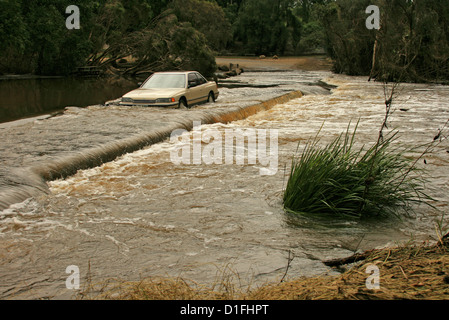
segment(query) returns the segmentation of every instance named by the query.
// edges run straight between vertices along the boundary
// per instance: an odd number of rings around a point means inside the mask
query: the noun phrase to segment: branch
[[[291,253],[292,253],[291,250],[288,250],[288,260],[286,270],[283,276],[280,281],[280,283],[284,282],[285,277],[286,277],[292,261],[293,261],[294,257]]]
[[[448,137],[443,135],[445,129],[448,127],[449,123],[449,118],[440,130],[439,128],[437,134],[430,143],[428,143],[426,148],[425,149],[409,168],[402,177],[401,181],[400,182],[397,186],[395,190],[396,192],[399,187],[404,182],[406,178],[415,167],[418,162],[419,161],[427,154],[432,151],[432,149],[448,138]]]
[[[357,253],[351,256],[343,258],[331,259],[332,260],[323,261],[323,262],[326,266],[333,267],[337,267],[353,263],[367,259],[372,253],[372,251],[366,251],[368,252],[361,253]]]

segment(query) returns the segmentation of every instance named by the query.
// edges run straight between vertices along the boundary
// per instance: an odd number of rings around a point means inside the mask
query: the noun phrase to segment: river
[[[291,158],[321,127],[322,144],[346,130],[348,123],[360,120],[357,144],[373,143],[383,119],[385,109],[383,85],[360,77],[350,77],[324,71],[260,71],[246,72],[232,80],[249,86],[222,87],[218,103],[198,106],[190,110],[169,110],[96,106],[80,109],[68,109],[64,115],[2,128],[0,134],[2,141],[3,189],[12,188],[18,184],[25,189],[34,181],[26,172],[44,172],[42,168],[78,160],[72,156],[88,157],[93,146],[103,149],[113,141],[140,136],[147,132],[184,127],[184,141],[195,141],[195,134],[236,132],[251,129],[277,134],[277,169],[270,175],[261,175],[262,163],[183,164],[173,163],[173,153],[180,145],[165,134],[157,142],[121,155],[103,164],[71,172],[31,187],[37,191],[0,211],[0,297],[4,299],[73,299],[78,291],[66,288],[67,266],[77,266],[80,271],[80,285],[99,284],[109,279],[137,280],[152,276],[179,277],[202,284],[218,283],[225,276],[244,288],[281,280],[287,271],[287,279],[336,273],[323,264],[323,260],[351,255],[354,251],[394,245],[412,240],[424,241],[435,239],[435,224],[448,206],[448,146],[445,142],[426,158],[429,181],[426,188],[435,199],[436,209],[425,206],[417,207],[414,216],[401,219],[368,220],[328,219],[287,216],[282,207],[282,192],[288,175]],[[449,86],[401,84],[397,90],[389,126],[400,131],[399,143],[414,146],[431,141],[437,130],[449,119]],[[219,112],[271,99],[299,89],[305,96],[288,99],[255,114],[228,122],[204,121]],[[203,121],[201,127],[191,128],[183,122]],[[317,84],[321,80],[336,87],[330,91]],[[11,171],[22,177],[20,181],[11,177]],[[208,146],[203,137],[202,148]]]
[[[81,78],[71,77],[67,78],[51,77],[13,76],[7,77],[3,76],[0,80],[0,97],[2,97],[0,104],[0,123],[6,122],[29,117],[61,112],[68,106],[72,106],[83,107],[102,103],[106,101],[116,99],[125,93],[133,89],[137,86],[137,82],[115,77],[102,78],[102,77]]]

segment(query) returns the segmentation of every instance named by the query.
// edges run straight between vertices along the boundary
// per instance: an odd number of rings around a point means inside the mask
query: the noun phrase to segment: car
[[[219,95],[218,87],[215,81],[209,81],[197,71],[183,71],[181,72],[158,72],[154,73],[137,89],[127,93],[120,99],[120,105],[127,106],[146,106],[169,107],[190,108],[194,105],[207,102],[215,102]]]

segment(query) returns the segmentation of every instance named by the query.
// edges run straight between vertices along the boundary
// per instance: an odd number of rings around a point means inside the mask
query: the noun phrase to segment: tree
[[[216,3],[203,0],[174,0],[172,4],[173,12],[178,18],[180,22],[187,22],[191,23],[192,27],[204,34],[207,41],[208,46],[215,51],[220,51],[224,49],[232,39],[231,26],[230,22],[228,21],[222,8]]]
[[[372,63],[371,63],[373,46],[376,34],[366,28],[366,20],[367,16],[364,10],[373,2],[369,0],[354,1],[348,0],[338,0],[320,8],[320,16],[326,33],[328,52],[334,60],[334,71],[340,73],[346,73],[350,75],[356,75],[369,74]]]
[[[226,45],[230,32],[230,27],[221,8],[214,2],[195,0],[188,0],[185,4],[186,11],[182,11],[182,3],[171,0],[95,0],[80,0],[75,4],[80,8],[81,21],[79,30],[69,30],[66,26],[66,8],[72,4],[72,0],[37,0],[28,2],[22,1],[0,0],[0,35],[2,59],[0,63],[0,72],[31,73],[46,75],[69,75],[79,67],[87,64],[105,69],[113,69],[128,75],[136,74],[142,71],[158,71],[167,69],[188,68],[200,69],[210,76],[216,63],[210,45],[218,49]],[[118,68],[118,62],[124,58],[130,58],[132,63],[124,68]],[[229,29],[228,37],[224,30]]]
[[[301,26],[301,30],[295,50],[295,54],[299,54],[321,52],[326,48],[326,37],[325,28],[321,20],[320,14],[323,8],[333,0],[297,0],[294,13],[300,20]]]
[[[295,1],[289,0],[244,0],[240,7],[239,14],[235,24],[236,40],[241,41],[246,48],[246,52],[258,54],[282,54],[289,50],[290,52],[296,44],[300,30],[300,21],[293,13]]]
[[[351,1],[347,0],[337,0],[321,9],[321,18],[325,28],[329,51],[334,61],[334,71],[354,75],[369,75],[381,81],[446,82],[449,81],[449,9],[438,0],[422,0],[418,1],[402,0]],[[365,26],[366,13],[365,8],[372,3],[380,7],[381,14],[381,30],[368,30]]]
[[[47,0],[38,0],[30,2],[3,0],[0,4],[0,14],[5,16],[1,18],[0,37],[3,49],[1,67],[2,72],[34,73],[46,75],[60,74],[66,75],[83,64],[91,49],[91,44],[88,38],[87,27],[80,30],[67,30],[65,23],[66,18],[65,11],[66,7],[72,2],[68,0],[51,1]],[[86,7],[89,2],[88,0],[77,1],[80,6]]]
[[[159,16],[152,20],[151,24],[147,28],[130,33],[120,41],[116,41],[110,44],[104,51],[95,61],[100,67],[118,67],[117,62],[126,57],[132,57],[133,63],[127,65],[120,70],[123,75],[135,76],[142,73],[146,74],[158,71],[181,69],[194,69],[200,71],[206,76],[211,76],[216,69],[215,58],[212,52],[207,45],[206,37],[187,22],[180,22],[175,14],[168,10],[166,13]]]
[[[22,1],[8,0],[0,1],[0,40],[2,44],[0,48],[0,54],[2,58],[0,61],[0,73],[12,71],[11,66],[11,62],[16,65],[18,60],[19,62],[21,56],[25,54],[27,45],[30,40],[30,36],[27,25],[21,12],[22,5]],[[25,67],[24,73],[29,69]]]
[[[386,10],[383,20],[385,28],[378,34],[380,45],[376,63],[377,67],[374,71],[381,78],[420,82],[425,81],[435,81],[440,82],[449,80],[449,32],[448,28],[449,16],[449,9],[439,1],[429,0],[414,1],[396,0],[391,3],[381,0],[379,4]]]

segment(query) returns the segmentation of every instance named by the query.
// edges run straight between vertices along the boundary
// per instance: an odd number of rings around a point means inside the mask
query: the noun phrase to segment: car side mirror
[[[196,85],[196,81],[194,80],[190,80],[188,83],[188,88],[195,87]]]

